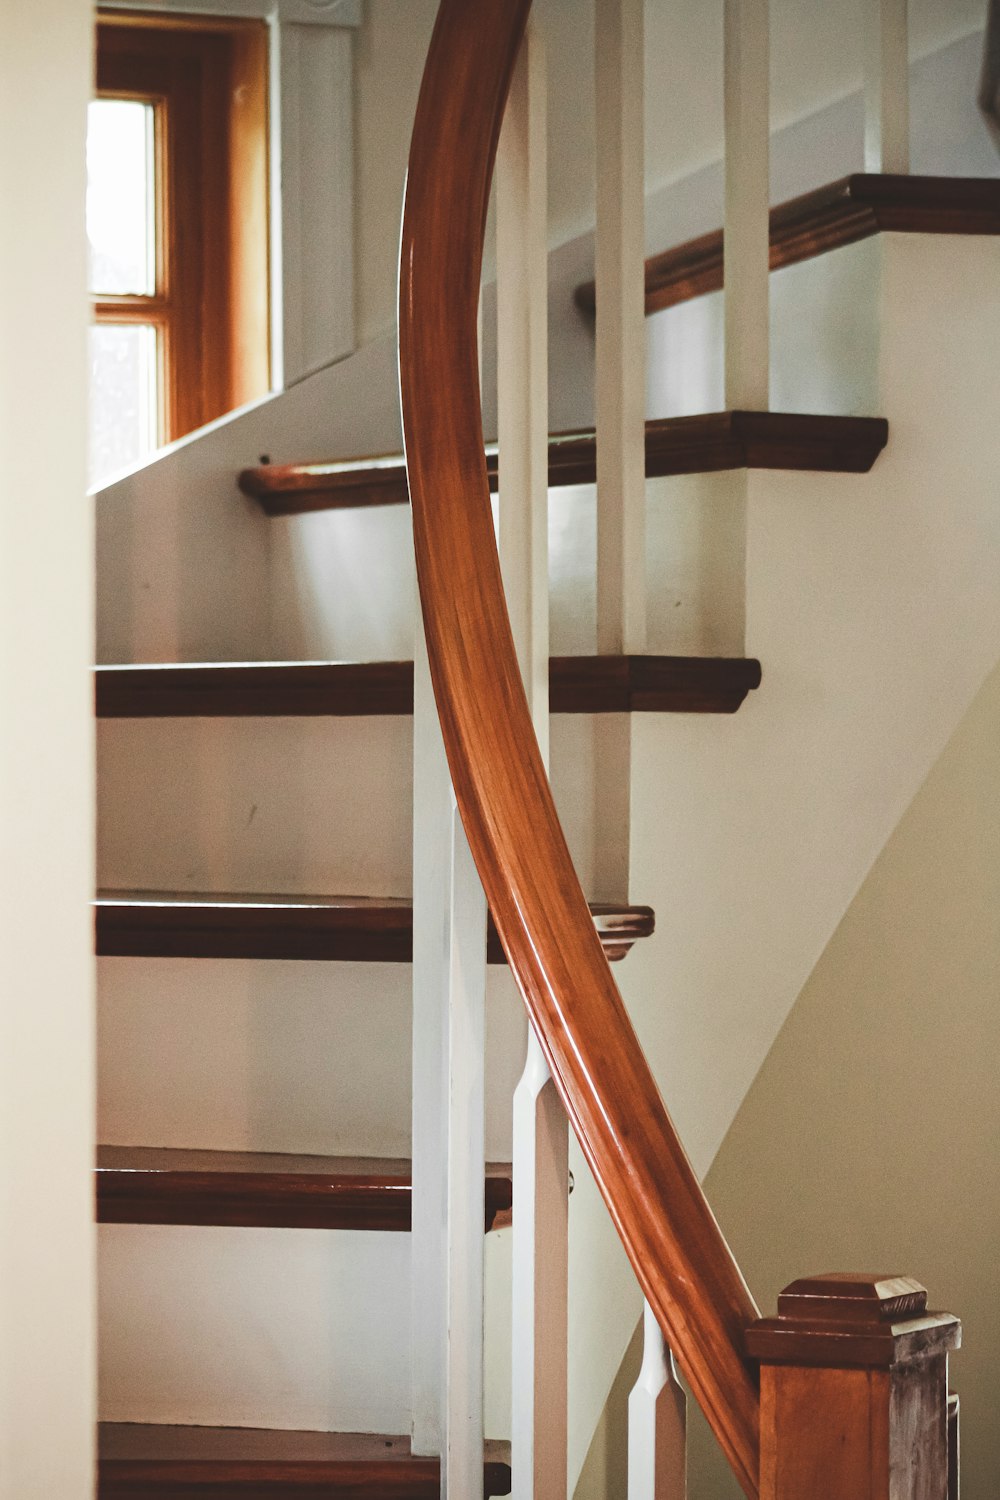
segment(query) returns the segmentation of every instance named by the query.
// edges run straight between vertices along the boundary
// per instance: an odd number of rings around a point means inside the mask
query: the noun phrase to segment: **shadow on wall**
[[[1000,1432],[995,1421],[995,1393],[1000,1373],[1000,1310],[995,1287],[996,1246],[1000,1241],[1000,1195],[996,1167],[1000,1112],[995,1070],[1000,1040],[1000,667],[993,672],[876,863],[820,960],[751,1089],[706,1179],[707,1193],[762,1307],[773,1308],[779,1289],[799,1275],[830,1270],[876,1270],[914,1275],[929,1288],[931,1305],[957,1312],[964,1322],[964,1346],[952,1365],[952,1384],[962,1398],[962,1479],[964,1500],[993,1500],[1000,1471]],[[740,1494],[699,1415],[692,1419],[691,1500],[737,1500]]]
[[[996,1246],[1000,1241],[1000,1191],[995,1167],[1000,1115],[996,1068],[1000,1036],[1000,666],[988,680],[875,864],[818,963],[747,1096],[706,1179],[707,1193],[762,1309],[772,1309],[781,1288],[800,1275],[831,1270],[873,1270],[914,1275],[928,1286],[932,1306],[955,1311],[964,1321],[964,1346],[952,1363],[951,1381],[962,1397],[962,1479],[964,1500],[993,1500],[1000,1468],[1000,1434],[993,1409],[1000,1370],[1000,1308],[995,1289]],[[626,1500],[626,1400],[638,1373],[641,1348],[638,1330],[619,1372],[576,1491],[576,1500]],[[741,1493],[693,1401],[689,1403],[689,1500],[741,1500]]]
[[[627,1407],[629,1393],[638,1378],[642,1359],[642,1325],[640,1321],[627,1350],[593,1439],[575,1491],[575,1500],[625,1500],[627,1492]]]

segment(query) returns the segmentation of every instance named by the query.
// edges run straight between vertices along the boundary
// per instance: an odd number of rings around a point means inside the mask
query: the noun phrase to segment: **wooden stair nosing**
[[[868,472],[886,442],[888,429],[883,419],[789,413],[730,411],[650,421],[646,425],[646,473],[648,478],[749,467],[811,471]],[[258,501],[269,516],[290,515],[316,510],[409,503],[405,465],[399,460],[358,460],[354,463],[266,466],[241,472],[238,482],[244,493]],[[593,431],[553,435],[549,449],[549,486],[592,485],[596,479],[596,439]],[[493,449],[486,454],[491,487],[497,487],[497,454]]]
[[[437,1500],[440,1492],[440,1461],[413,1456],[408,1438],[400,1436],[101,1423],[98,1432],[98,1500],[286,1500],[293,1494],[316,1500]],[[509,1446],[487,1441],[484,1465],[484,1497],[510,1493]]]
[[[398,662],[129,666],[96,668],[96,709],[99,718],[284,716],[407,716],[413,711],[413,662]],[[550,665],[550,709],[556,713],[657,712],[733,713],[761,682],[761,664],[754,659],[658,656],[554,657]]]
[[[880,174],[853,174],[770,209],[770,266],[774,271],[886,231],[938,234],[1000,235],[1000,180],[989,178],[954,178]],[[646,311],[648,315],[723,287],[723,231],[716,230],[649,258],[646,263]],[[593,315],[596,302],[595,284],[591,281],[578,287],[574,295],[579,308]]]
[[[409,963],[412,959],[412,905],[408,900],[355,897],[312,897],[146,892],[104,892],[96,900],[96,951],[99,956],[378,962]],[[652,934],[656,920],[650,907],[594,902],[591,907],[606,956],[613,962],[625,957],[635,942]],[[491,920],[487,940],[487,959],[492,965],[505,963],[505,956]]]
[[[411,1226],[412,1179],[409,1161],[235,1152],[192,1151],[151,1148],[99,1147],[96,1174],[98,1223],[258,1227],[395,1232],[408,1232]],[[512,1183],[509,1165],[489,1164],[485,1181],[485,1232],[510,1222]]]

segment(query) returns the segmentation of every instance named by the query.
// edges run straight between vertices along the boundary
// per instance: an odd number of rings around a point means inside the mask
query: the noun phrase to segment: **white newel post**
[[[413,1063],[412,1140],[413,1202],[411,1244],[412,1270],[412,1441],[414,1453],[442,1456],[442,1494],[462,1498],[481,1491],[483,1455],[483,1241],[485,1216],[484,1075],[486,958],[486,903],[456,808],[434,704],[422,627],[418,618],[415,647],[414,728]]]
[[[909,97],[908,0],[862,0],[864,7],[865,136],[864,141],[865,171],[872,173],[908,174],[909,170]]]
[[[686,1427],[686,1395],[678,1379],[673,1359],[652,1310],[645,1303],[643,1360],[638,1380],[630,1396],[628,1410],[628,1500],[686,1500],[687,1490]]]
[[[543,758],[548,762],[548,605],[547,470],[548,459],[546,85],[544,44],[538,29],[531,23],[517,64],[501,138],[497,169],[499,536],[505,588],[519,660]],[[513,1181],[512,1484],[517,1500],[565,1500],[567,1485],[567,1412],[568,1124],[535,1034],[530,1033],[526,1067],[514,1099]]]
[[[725,315],[725,398],[728,409],[767,411],[769,397],[769,0],[725,0],[724,46],[725,144],[724,280]]]

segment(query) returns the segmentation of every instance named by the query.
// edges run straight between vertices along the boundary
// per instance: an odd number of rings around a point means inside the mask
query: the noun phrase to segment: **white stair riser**
[[[106,1144],[360,1155],[407,1156],[410,1148],[411,985],[409,965],[237,960],[105,958],[99,961],[99,1139]],[[511,1098],[524,1055],[526,1024],[522,1004],[507,970],[490,968],[487,1021],[487,1155],[494,1160],[510,1160]]]
[[[403,1433],[409,1428],[409,1236],[402,1234],[265,1229],[106,1225],[99,1232],[100,1310],[100,1417],[108,1421]],[[509,1289],[509,1236],[501,1232],[486,1237],[486,1255],[490,1381],[486,1413],[490,1435],[505,1436]]]
[[[412,890],[412,725],[405,717],[349,719],[160,719],[103,721],[99,727],[98,762],[99,791],[98,882],[101,888],[407,896]],[[593,718],[573,715],[553,719],[553,774],[564,823],[584,885],[593,884]]]

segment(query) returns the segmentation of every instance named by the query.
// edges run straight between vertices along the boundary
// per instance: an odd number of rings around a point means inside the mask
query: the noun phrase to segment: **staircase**
[[[404,1430],[331,1432],[361,1410],[407,1414],[409,1372],[428,1352],[405,1329],[412,1268],[396,1241],[418,1233],[419,1164],[405,1156],[409,1015],[397,971],[420,961],[422,737],[428,726],[419,633],[413,660],[171,660],[101,665],[94,676],[102,755],[97,951],[107,992],[103,1066],[107,1136],[96,1165],[97,1220],[108,1227],[106,1411],[100,1438],[100,1497],[431,1497],[442,1490],[442,1463]],[[691,838],[706,841],[717,881],[727,817],[743,794],[728,772],[739,753],[750,771],[781,753],[796,655],[730,650],[550,654],[542,688],[553,716],[553,804],[531,725],[537,680],[526,701],[499,583],[476,572],[494,546],[488,493],[501,489],[505,448],[483,444],[476,392],[459,377],[470,357],[470,299],[458,306],[448,341],[422,340],[419,314],[436,304],[447,247],[435,241],[433,150],[460,156],[439,91],[461,92],[455,48],[476,60],[480,137],[465,144],[483,185],[529,6],[491,0],[472,39],[460,0],[445,0],[416,128],[408,212],[411,283],[401,328],[407,463],[395,456],[234,466],[225,483],[241,492],[240,534],[329,522],[354,538],[384,510],[412,505],[428,653],[457,800],[492,914],[479,936],[481,955],[493,967],[485,1089],[487,1149],[509,1144],[510,1094],[525,1042],[522,1022],[496,988],[508,963],[535,1024],[546,1109],[566,1110],[647,1301],[647,1340],[662,1362],[649,1391],[649,1500],[663,1500],[664,1403],[676,1400],[675,1357],[747,1492],[788,1500],[807,1491],[780,1488],[775,1453],[824,1453],[810,1422],[776,1419],[789,1370],[836,1372],[829,1316],[887,1367],[911,1359],[915,1318],[939,1362],[921,1400],[947,1423],[946,1351],[958,1341],[956,1320],[928,1315],[919,1283],[841,1277],[790,1286],[775,1319],[760,1320],[660,1099],[628,1014],[657,1042],[678,1021],[662,994],[680,993],[676,906],[661,901],[666,823],[675,853],[685,848],[684,802],[712,802]],[[748,518],[746,642],[788,634],[768,547],[807,580],[831,511],[843,503],[854,516],[898,500],[897,452],[914,434],[879,415],[790,414],[735,408],[724,413],[647,421],[639,473],[650,481],[734,479]],[[886,784],[834,853],[830,901],[792,917],[772,1014],[752,1007],[741,1057],[724,1104],[693,1152],[699,1168],[796,992],[796,985],[1000,644],[980,631],[991,585],[970,587],[967,649],[919,744],[911,743],[919,702],[857,732],[880,737]],[[850,178],[771,213],[771,270],[839,253],[881,234],[986,238],[1000,233],[998,186],[881,175]],[[526,1203],[511,1161],[479,1163],[474,1233],[487,1234],[487,1296],[504,1297],[506,1249]],[[646,267],[646,313],[658,313],[722,286],[721,234],[655,257]],[[610,896],[601,802],[620,806],[620,790],[602,781],[601,726],[627,721],[631,759],[617,765],[630,801],[631,877]],[[550,436],[541,473],[570,506],[600,478],[594,431]],[[316,1387],[300,1399],[279,1322],[301,1289],[303,1329],[330,1268],[324,1306],[334,1332],[311,1349]],[[760,895],[734,918],[736,937],[703,960],[708,989],[777,889],[764,851]],[[471,1442],[485,1495],[511,1492],[510,1425],[500,1441]],[[871,540],[872,576],[841,583],[869,611],[893,539]],[[514,1421],[514,1492],[548,1494],[541,1435],[528,1482]],[[218,1317],[190,1357],[191,1393],[185,1402],[183,1330],[197,1334],[217,1291]],[[763,848],[750,815],[727,826],[746,859]],[[268,1378],[276,1383],[268,1428],[248,1424]],[[926,1465],[955,1464],[956,1436],[927,1447]],[[843,683],[841,713],[870,705],[865,684]],[[259,1058],[228,1056],[234,1018]],[[850,803],[847,777],[823,812],[832,825]],[[578,751],[585,743],[597,772],[582,798]],[[885,603],[893,640],[910,597]],[[578,306],[600,316],[601,292],[583,286]],[[678,785],[658,803],[650,789],[664,770]],[[278,1299],[256,1326],[254,1301],[270,1288]],[[290,1414],[306,1407],[324,1418],[296,1430]],[[531,1379],[544,1395],[548,1376],[536,1349]],[[774,785],[761,791],[762,818],[781,803]],[[570,1184],[553,1147],[563,1213]],[[449,1487],[467,1500],[469,1461]],[[747,716],[746,729],[692,716]],[[708,889],[709,873],[691,866],[692,889]],[[243,1149],[203,1142],[255,1135]],[[626,1011],[607,966],[620,963]],[[344,1057],[323,1071],[342,1028]]]

